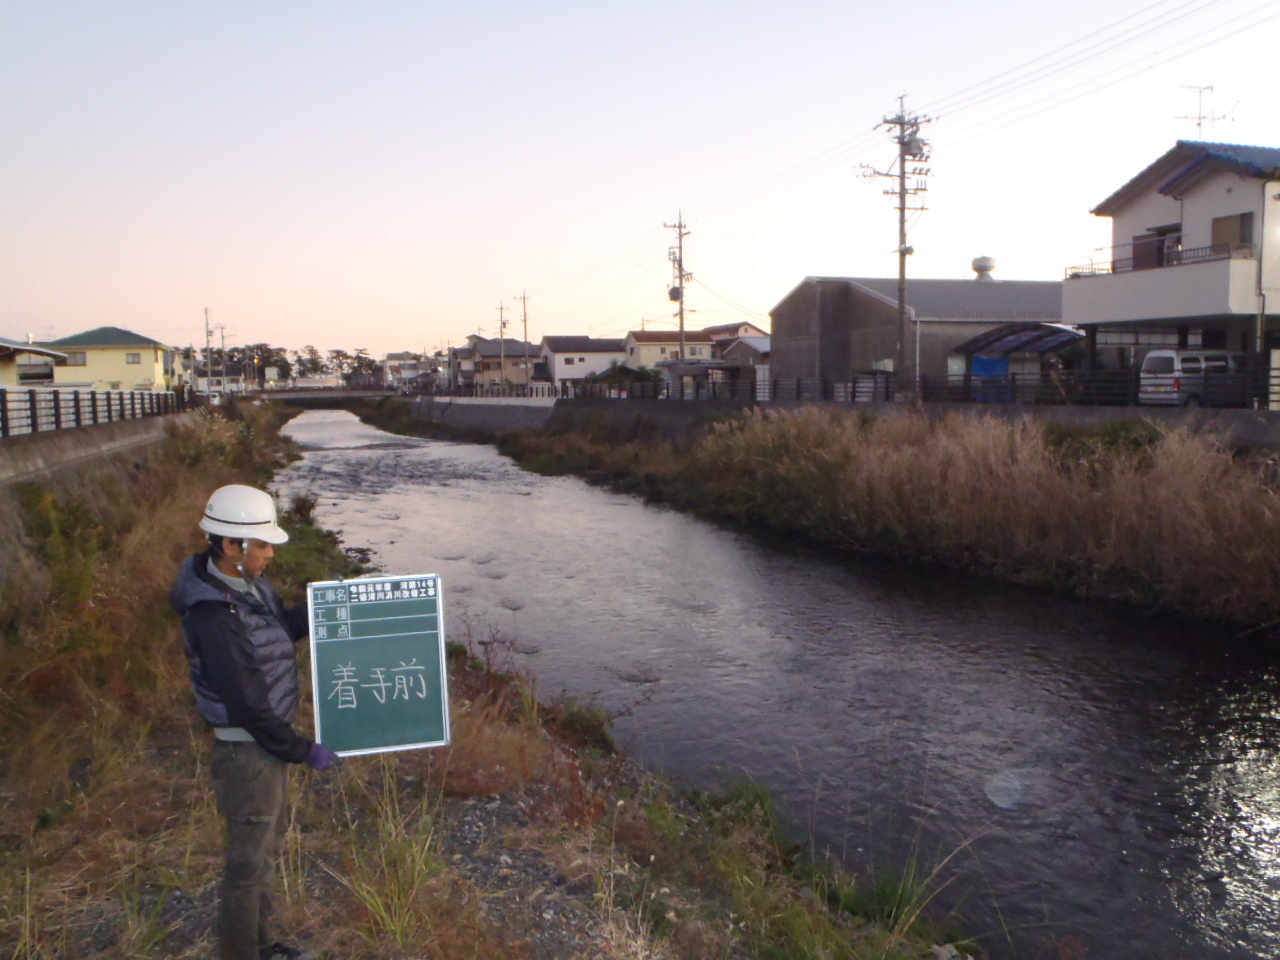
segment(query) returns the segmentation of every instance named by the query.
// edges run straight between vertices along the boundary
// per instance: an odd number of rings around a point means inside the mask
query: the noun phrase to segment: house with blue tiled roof
[[[1090,212],[1112,220],[1112,245],[1088,262],[1067,267],[1063,295],[1063,322],[1084,328],[1094,364],[1109,370],[1140,365],[1147,352],[1157,347],[1221,349],[1251,352],[1280,347],[1275,328],[1280,310],[1280,148],[1179,140],[1175,146],[1117,189]]]

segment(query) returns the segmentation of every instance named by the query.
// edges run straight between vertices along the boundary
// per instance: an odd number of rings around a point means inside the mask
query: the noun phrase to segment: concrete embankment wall
[[[614,400],[600,399],[554,400],[547,398],[517,399],[465,398],[435,401],[425,398],[414,401],[414,415],[456,428],[493,434],[522,429],[545,429],[553,425],[571,430],[605,425],[625,437],[678,439],[694,428],[733,416],[756,405],[763,409],[793,409],[810,406],[852,411],[874,416],[903,415],[908,409],[899,404],[778,401],[756,404],[746,401]],[[1165,426],[1215,434],[1227,443],[1267,449],[1280,449],[1280,411],[1138,407],[1037,406],[1003,404],[924,404],[923,413],[934,419],[954,412],[1016,420],[1026,416],[1071,427],[1095,428],[1109,422],[1147,419]]]
[[[160,441],[164,438],[167,424],[184,422],[194,414],[186,413],[136,419],[8,438],[0,442],[0,485],[37,479],[57,471],[87,464],[96,459],[107,457]]]
[[[544,429],[550,426],[558,401],[552,398],[459,398],[436,400],[429,398],[418,398],[413,401],[412,410],[415,417],[439,423],[452,429],[493,434],[524,429]]]

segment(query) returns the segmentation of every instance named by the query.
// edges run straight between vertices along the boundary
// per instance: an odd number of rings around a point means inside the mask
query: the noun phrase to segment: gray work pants
[[[288,823],[287,800],[288,765],[267,752],[255,742],[229,742],[218,740],[215,744],[212,772],[218,808],[225,821],[228,839],[225,867],[221,882],[218,933],[221,960],[257,960],[270,954],[269,947],[279,939],[274,926],[276,866],[282,854]]]

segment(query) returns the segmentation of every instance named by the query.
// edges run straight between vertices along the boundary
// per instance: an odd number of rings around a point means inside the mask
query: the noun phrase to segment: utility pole
[[[686,282],[692,279],[692,274],[685,271],[683,264],[683,238],[690,235],[680,211],[676,223],[666,223],[664,228],[676,230],[676,244],[669,248],[669,260],[673,266],[673,284],[668,292],[670,300],[678,304],[680,347],[679,358],[682,364],[686,362],[685,324],[684,317],[684,290]]]
[[[529,349],[527,319],[527,301],[528,299],[526,291],[522,288],[522,294],[518,297],[514,298],[522,303],[523,341],[524,339],[524,378],[527,397],[530,384]]]
[[[211,329],[209,321],[209,316],[210,312],[208,306],[204,310],[205,334],[205,354],[204,354],[206,370],[206,395],[211,391],[211,378],[212,374],[211,353]],[[198,389],[198,369],[195,385]]]
[[[500,368],[500,384],[505,384],[506,380],[505,371],[505,328],[507,324],[505,317],[505,306],[503,301],[500,301],[500,305],[497,309],[499,314]]]
[[[221,337],[220,376],[219,380],[221,389],[226,393],[226,358],[225,335],[225,325],[220,324],[217,329],[220,331]]]
[[[909,199],[927,193],[927,177],[931,171],[924,165],[929,159],[929,144],[919,136],[921,126],[932,121],[930,117],[908,112],[905,107],[905,95],[899,98],[899,109],[895,115],[886,117],[874,129],[887,128],[898,149],[896,170],[881,171],[863,164],[864,175],[870,177],[885,177],[898,181],[895,189],[885,189],[884,194],[897,197],[899,235],[897,251],[899,264],[897,311],[897,332],[894,365],[895,378],[901,378],[906,368],[906,258],[915,251],[907,243],[907,213],[927,210],[923,205],[910,206]],[[908,187],[908,177],[914,178]]]

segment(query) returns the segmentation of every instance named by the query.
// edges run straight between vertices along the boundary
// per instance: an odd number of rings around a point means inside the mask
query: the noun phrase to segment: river
[[[483,636],[491,626],[516,641],[518,665],[536,675],[542,692],[593,696],[612,711],[646,700],[615,726],[627,750],[683,787],[716,790],[749,776],[771,790],[798,837],[854,868],[900,866],[909,855],[951,881],[939,897],[994,957],[1045,957],[1051,941],[1085,948],[1090,959],[1280,957],[1280,659],[1205,627],[1144,619],[1122,610],[964,577],[832,557],[810,548],[772,543],[571,479],[531,475],[487,446],[404,438],[380,432],[344,411],[306,412],[285,428],[307,452],[276,478],[281,493],[309,492],[319,498],[318,521],[354,545],[370,546],[388,573],[438,573],[444,582],[448,631]]]

